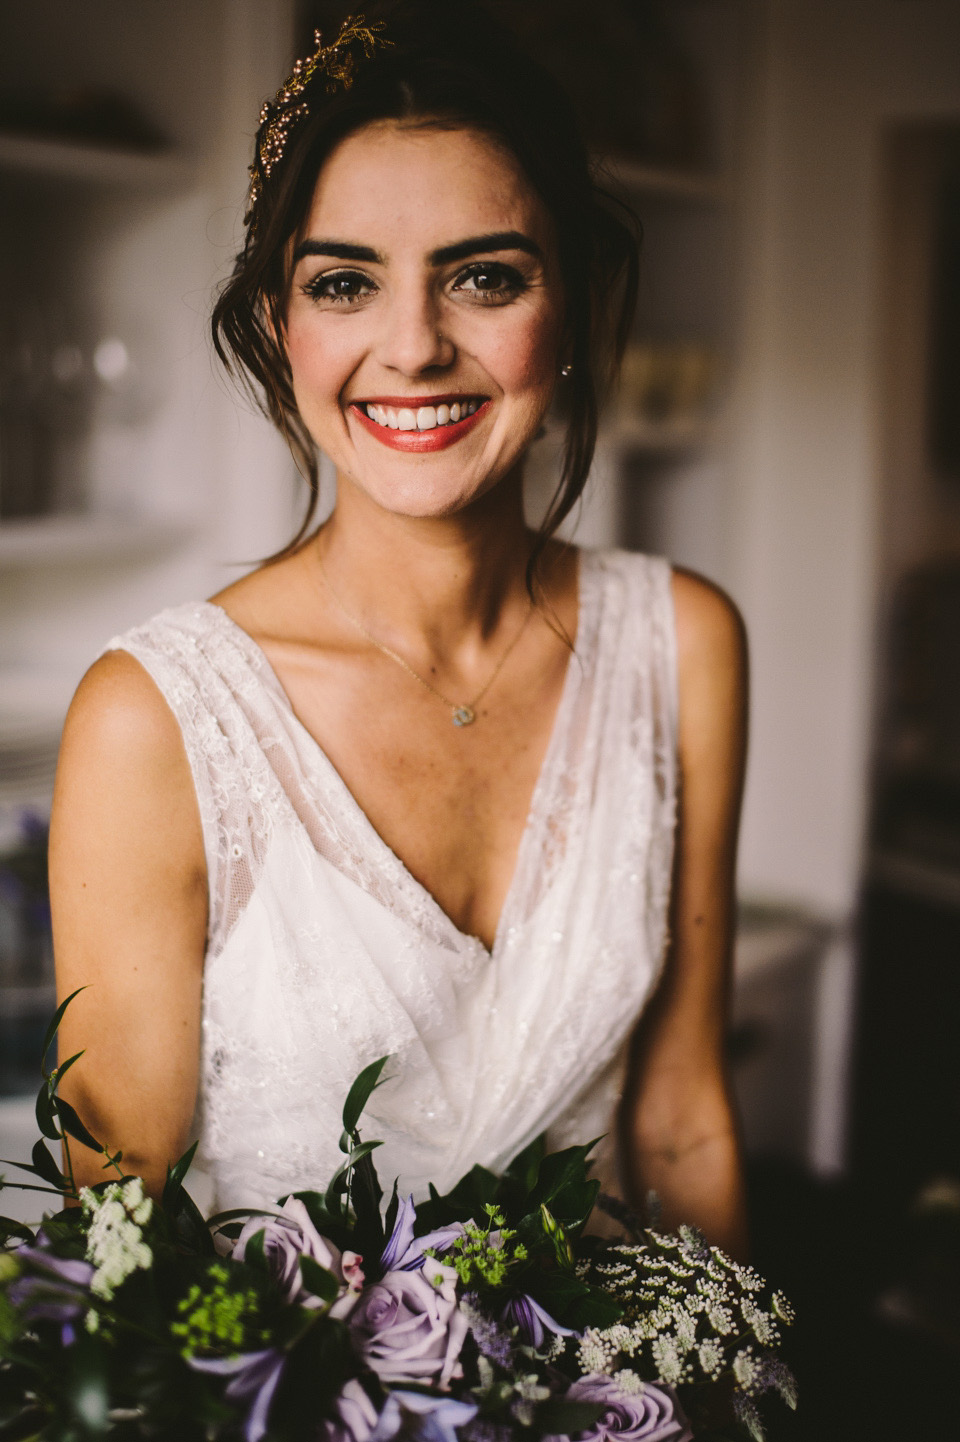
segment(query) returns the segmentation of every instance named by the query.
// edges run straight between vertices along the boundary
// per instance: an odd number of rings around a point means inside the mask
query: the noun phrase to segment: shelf
[[[83,564],[93,561],[125,560],[156,555],[176,548],[193,534],[193,527],[163,519],[85,515],[72,515],[10,520],[0,523],[0,568],[32,568],[66,564]]]
[[[117,147],[0,132],[0,173],[30,178],[54,179],[133,189],[159,190],[187,186],[193,177],[193,169],[181,156],[169,153],[143,152]]]
[[[724,177],[707,172],[677,168],[660,167],[643,163],[623,156],[608,156],[599,161],[601,177],[606,177],[617,187],[639,196],[699,204],[717,205],[727,201],[729,193],[728,183]]]

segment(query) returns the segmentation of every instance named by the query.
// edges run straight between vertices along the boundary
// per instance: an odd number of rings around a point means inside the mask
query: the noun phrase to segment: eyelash
[[[470,292],[481,304],[492,305],[504,304],[515,298],[528,287],[521,273],[512,267],[499,262],[495,263],[476,262],[459,274],[454,283],[454,289],[463,289],[463,282],[482,275],[492,275],[501,277],[501,287],[495,291],[485,291],[475,288]]]
[[[475,262],[459,273],[453,283],[453,289],[468,294],[474,302],[483,305],[503,305],[514,299],[528,287],[522,274],[512,267],[499,262],[493,263]],[[341,270],[317,275],[303,285],[302,291],[310,299],[329,302],[337,306],[354,305],[366,298],[362,293],[344,294],[331,294],[327,288],[341,282],[352,282],[360,289],[372,290],[376,288],[369,277],[358,271]],[[499,277],[502,283],[496,290],[484,290],[476,286],[468,288],[466,282],[482,276]]]
[[[372,285],[369,278],[360,272],[348,270],[323,273],[314,277],[302,287],[303,293],[310,298],[317,301],[326,300],[338,305],[350,305],[358,303],[364,297],[358,294],[344,295],[324,294],[326,288],[338,282],[349,281],[357,283],[360,287]]]

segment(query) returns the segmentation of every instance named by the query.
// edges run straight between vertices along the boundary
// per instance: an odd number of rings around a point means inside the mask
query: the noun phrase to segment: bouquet
[[[74,1057],[45,1072],[36,1107],[42,1137],[33,1149],[28,1188],[55,1194],[62,1205],[36,1229],[0,1218],[0,1438],[76,1442],[93,1438],[281,1442],[520,1442],[688,1442],[692,1438],[764,1437],[757,1400],[772,1389],[794,1406],[794,1380],[777,1350],[790,1305],[752,1270],[729,1259],[690,1227],[668,1236],[621,1215],[628,1233],[615,1244],[583,1234],[600,1185],[588,1176],[590,1144],[548,1155],[540,1138],[498,1176],[477,1165],[444,1197],[434,1189],[418,1205],[394,1188],[386,1207],[372,1157],[378,1142],[362,1140],[357,1127],[388,1058],[366,1067],[343,1105],[342,1165],[323,1193],[304,1191],[285,1198],[275,1211],[228,1211],[205,1220],[184,1186],[194,1147],[170,1170],[159,1203],[90,1132],[57,1090]],[[90,1189],[74,1186],[70,1139],[102,1152],[107,1179]],[[69,998],[55,1015],[44,1044],[46,1058]],[[43,1138],[62,1144],[63,1171]]]

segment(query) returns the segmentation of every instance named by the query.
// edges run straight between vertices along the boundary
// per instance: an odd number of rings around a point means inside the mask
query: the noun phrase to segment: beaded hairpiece
[[[318,74],[325,76],[325,90],[329,95],[352,86],[361,58],[370,58],[377,46],[387,46],[394,43],[380,35],[385,23],[377,20],[367,24],[363,15],[346,18],[333,44],[323,46],[321,30],[314,31],[315,51],[308,57],[297,60],[291,73],[272,101],[265,101],[260,112],[254,160],[249,169],[251,180],[245,223],[253,227],[257,203],[275,167],[282,158],[290,132],[310,112],[303,93]]]

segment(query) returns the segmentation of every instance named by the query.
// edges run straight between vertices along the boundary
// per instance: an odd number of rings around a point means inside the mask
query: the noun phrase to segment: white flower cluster
[[[142,1229],[150,1219],[154,1202],[144,1194],[142,1181],[137,1177],[124,1182],[111,1183],[99,1194],[88,1188],[81,1189],[80,1198],[84,1213],[88,1220],[86,1257],[96,1268],[91,1284],[91,1292],[105,1300],[110,1300],[119,1286],[138,1268],[149,1268],[153,1261],[152,1251],[143,1239]]]
[[[577,1342],[577,1361],[583,1374],[635,1376],[628,1363],[639,1358],[667,1385],[717,1380],[724,1373],[731,1374],[738,1388],[747,1395],[763,1385],[763,1366],[753,1347],[772,1349],[780,1342],[779,1322],[792,1322],[792,1310],[782,1294],[773,1294],[767,1309],[761,1304],[765,1283],[753,1269],[734,1262],[716,1249],[707,1247],[697,1233],[685,1228],[679,1238],[649,1232],[647,1245],[616,1245],[587,1269],[584,1277],[613,1295],[624,1305],[624,1318],[607,1329],[588,1328]]]

